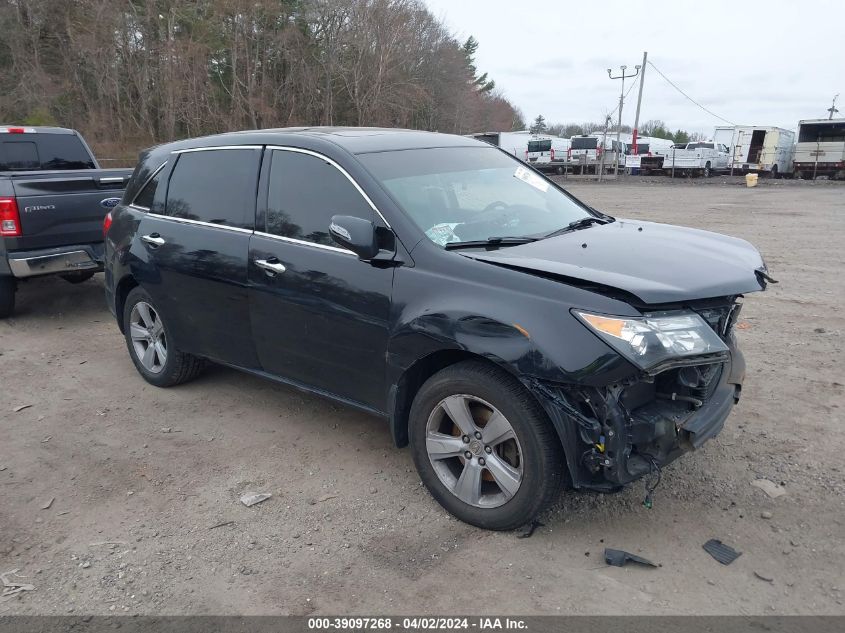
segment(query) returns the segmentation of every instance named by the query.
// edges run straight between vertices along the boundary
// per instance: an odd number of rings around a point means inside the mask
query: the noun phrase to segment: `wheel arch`
[[[127,274],[119,281],[115,288],[114,296],[115,308],[115,314],[121,333],[124,333],[124,324],[123,313],[127,297],[134,287],[140,286],[138,282],[131,274]]]
[[[465,349],[450,348],[438,350],[418,359],[404,371],[390,389],[388,401],[389,420],[392,437],[397,448],[407,446],[409,441],[408,426],[410,412],[413,401],[420,388],[429,378],[445,368],[464,361],[473,360],[494,366],[512,375],[513,373],[506,363],[494,360],[489,357]]]

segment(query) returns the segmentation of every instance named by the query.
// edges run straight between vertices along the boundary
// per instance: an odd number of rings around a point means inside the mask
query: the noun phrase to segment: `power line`
[[[704,111],[716,118],[731,125],[735,125],[736,124],[716,114],[693,99],[667,77],[649,60],[647,63],[668,83],[684,96],[684,97]]]

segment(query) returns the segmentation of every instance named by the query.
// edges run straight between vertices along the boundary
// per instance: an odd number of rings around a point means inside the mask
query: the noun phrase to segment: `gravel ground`
[[[780,284],[747,298],[739,329],[749,368],[742,400],[718,438],[667,468],[651,510],[644,508],[641,482],[615,495],[566,493],[542,518],[544,525],[530,538],[478,530],[448,517],[421,486],[408,451],[394,449],[384,422],[236,371],[215,367],[191,384],[168,390],[151,388],[135,373],[117,328],[104,306],[101,275],[76,287],[56,279],[36,280],[20,288],[18,315],[0,323],[0,573],[15,569],[35,588],[0,603],[0,614],[330,614],[416,613],[623,614],[844,614],[845,522],[843,387],[845,187],[838,183],[764,182],[754,190],[740,187],[740,179],[655,180],[567,183],[575,195],[610,214],[706,228],[746,238],[759,246]],[[660,563],[659,569],[604,566],[604,546],[626,549]],[[718,564],[700,546],[710,538],[719,538],[743,553],[730,567]],[[247,509],[237,500],[244,491],[272,492],[273,498]],[[750,483],[762,477],[778,484],[786,494],[774,500]]]

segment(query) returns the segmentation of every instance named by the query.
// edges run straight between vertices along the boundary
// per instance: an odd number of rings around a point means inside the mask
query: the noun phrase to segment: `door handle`
[[[157,233],[153,233],[149,235],[143,235],[141,238],[142,241],[154,247],[161,246],[165,244],[165,240]]]
[[[273,275],[279,273],[283,273],[286,271],[286,267],[275,258],[271,258],[270,260],[260,259],[255,259],[254,262],[258,267],[264,269],[268,274]]]

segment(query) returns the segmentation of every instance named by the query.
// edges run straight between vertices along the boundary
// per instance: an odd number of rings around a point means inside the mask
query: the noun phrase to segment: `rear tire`
[[[16,286],[16,280],[12,277],[0,276],[0,318],[6,318],[12,315],[14,311]]]
[[[775,179],[779,178],[779,171],[777,165],[772,165],[771,169],[769,174],[771,179]]]
[[[168,336],[167,319],[159,310],[148,293],[142,287],[135,287],[128,293],[123,312],[124,335],[130,356],[137,370],[146,381],[158,387],[170,387],[192,380],[200,374],[205,364],[204,360],[179,350]]]
[[[95,271],[80,271],[60,275],[61,278],[70,283],[74,284],[78,284],[86,281],[90,279],[95,275]]]
[[[704,166],[703,175],[705,178],[709,178],[712,174],[711,164],[708,160]]]
[[[435,499],[458,519],[481,528],[496,530],[512,530],[531,521],[559,494],[566,464],[559,439],[547,417],[530,394],[514,377],[494,365],[478,361],[464,361],[440,371],[423,384],[413,401],[409,420],[410,447],[420,478]],[[458,424],[461,413],[470,413]]]

